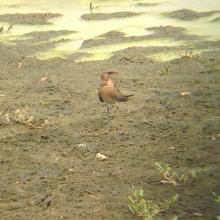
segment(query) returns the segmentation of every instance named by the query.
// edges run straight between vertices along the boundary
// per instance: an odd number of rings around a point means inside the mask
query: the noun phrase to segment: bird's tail
[[[127,99],[135,94],[131,94],[129,95],[124,95],[116,96],[117,101],[120,102],[125,102],[129,100]]]
[[[128,94],[130,95],[125,95],[126,98],[127,96],[127,98],[135,95],[133,94]]]

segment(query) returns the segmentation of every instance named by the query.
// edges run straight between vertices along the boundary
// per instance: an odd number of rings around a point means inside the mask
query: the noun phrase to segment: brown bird
[[[100,101],[106,103],[107,110],[108,116],[108,120],[109,118],[109,104],[114,104],[116,103],[118,109],[117,101],[118,102],[124,102],[128,101],[128,97],[133,96],[133,94],[129,95],[123,95],[120,91],[120,90],[116,88],[112,80],[113,78],[117,73],[118,72],[109,71],[101,74],[101,80],[100,85],[98,89],[98,96]]]

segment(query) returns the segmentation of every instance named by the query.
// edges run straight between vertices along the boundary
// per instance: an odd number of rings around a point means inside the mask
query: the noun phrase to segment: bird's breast
[[[105,85],[107,86],[104,86],[100,87],[99,91],[99,95],[100,95],[103,101],[109,104],[111,104],[115,103],[116,99],[115,88],[111,86]]]

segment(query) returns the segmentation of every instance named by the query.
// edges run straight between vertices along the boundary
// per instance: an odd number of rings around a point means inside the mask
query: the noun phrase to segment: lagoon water
[[[49,20],[53,23],[49,25],[15,25],[10,33],[2,33],[0,36],[0,41],[10,43],[11,40],[21,38],[23,34],[35,31],[62,30],[69,30],[76,31],[76,33],[57,37],[49,40],[70,39],[70,41],[58,44],[53,49],[35,54],[38,58],[43,59],[59,56],[63,57],[67,54],[75,52],[88,52],[92,55],[84,57],[79,61],[92,60],[98,60],[107,58],[111,56],[112,52],[135,46],[176,46],[186,44],[188,42],[180,41],[176,42],[172,39],[135,41],[133,42],[116,44],[86,49],[80,49],[81,44],[85,40],[93,38],[105,33],[113,30],[123,32],[128,36],[138,36],[150,34],[151,32],[146,30],[146,28],[164,25],[168,25],[184,27],[187,34],[194,34],[203,36],[208,40],[216,40],[220,39],[220,33],[219,22],[209,22],[220,15],[219,13],[206,17],[191,21],[186,21],[169,18],[160,13],[186,8],[200,12],[220,9],[220,4],[219,0],[168,0],[135,1],[129,0],[116,1],[112,0],[98,1],[93,1],[93,5],[99,7],[93,12],[98,13],[110,13],[122,11],[143,12],[141,15],[123,18],[115,18],[107,20],[89,21],[81,19],[81,15],[85,14],[90,12],[89,8],[90,0],[61,0],[57,1],[49,0],[32,1],[26,0],[0,0],[0,14],[17,13],[44,13],[48,12],[64,14],[64,16]],[[149,6],[137,6],[138,2],[145,3],[158,3],[157,5]],[[8,26],[9,24],[0,22],[0,26]]]

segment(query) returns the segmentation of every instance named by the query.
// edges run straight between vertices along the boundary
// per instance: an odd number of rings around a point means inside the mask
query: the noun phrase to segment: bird
[[[130,96],[133,96],[133,94],[127,95],[123,95],[118,88],[116,88],[112,80],[118,72],[112,71],[109,71],[102,73],[100,79],[101,77],[101,81],[98,89],[97,89],[100,102],[102,102],[106,103],[108,118],[109,120],[109,104],[116,104],[118,110],[118,107],[117,102],[126,102]]]

